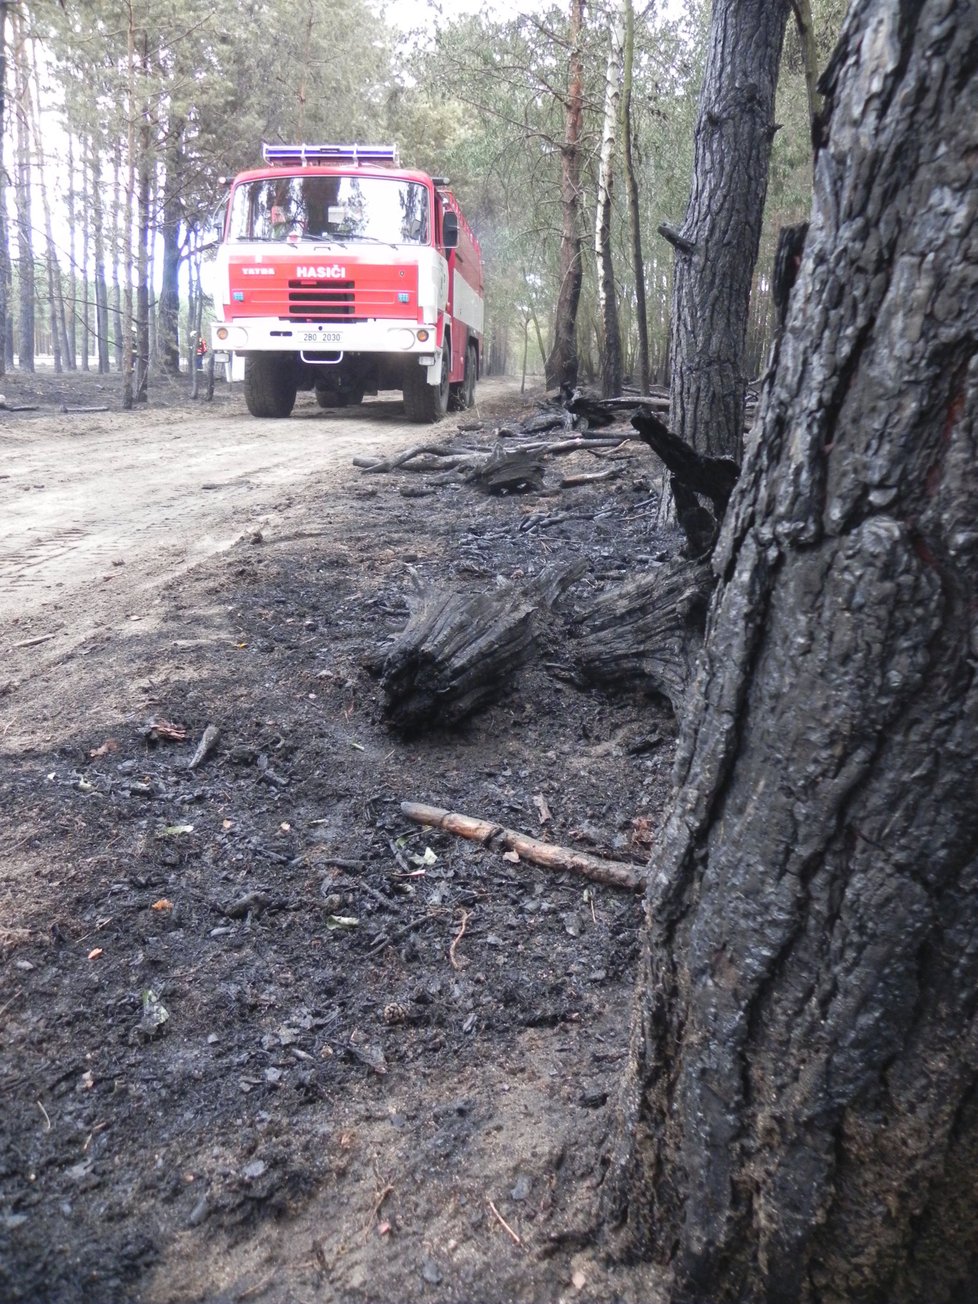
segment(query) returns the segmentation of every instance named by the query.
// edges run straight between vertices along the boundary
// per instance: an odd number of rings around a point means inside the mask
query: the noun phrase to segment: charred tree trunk
[[[682,230],[659,229],[676,248],[671,337],[671,406],[673,431],[698,451],[740,459],[742,447],[746,333],[753,271],[757,257],[772,141],[775,132],[774,105],[782,43],[792,0],[714,0],[710,43],[696,129],[693,186]]]
[[[665,1301],[934,1304],[975,1299],[978,1189],[978,803],[978,676],[976,670],[978,591],[978,226],[973,163],[978,146],[978,11],[970,0],[925,0],[913,6],[856,0],[825,79],[827,135],[818,155],[812,224],[776,363],[713,564],[721,582],[711,608],[698,690],[684,725],[676,771],[680,784],[654,864],[632,1054],[606,1186],[628,1250],[662,1263]]]
[[[545,377],[548,388],[571,388],[577,383],[578,367],[576,327],[583,275],[580,222],[580,159],[584,98],[584,80],[582,52],[584,0],[570,0],[570,55],[567,98],[565,104],[565,136],[561,151],[561,195],[562,229],[560,250],[558,295],[555,313],[553,345],[545,364]]]

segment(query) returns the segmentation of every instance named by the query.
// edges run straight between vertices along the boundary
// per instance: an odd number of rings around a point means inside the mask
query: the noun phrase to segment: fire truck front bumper
[[[367,353],[432,355],[435,351],[436,331],[435,326],[418,326],[412,323],[375,320],[337,324],[296,323],[277,318],[247,318],[215,323],[212,329],[212,348],[240,353],[257,352]]]

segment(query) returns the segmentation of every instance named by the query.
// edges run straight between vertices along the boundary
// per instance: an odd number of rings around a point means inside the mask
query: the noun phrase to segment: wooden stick
[[[457,835],[491,846],[498,844],[533,863],[552,870],[573,872],[610,886],[636,891],[644,890],[646,876],[634,866],[547,843],[493,823],[428,805],[402,801],[400,810],[410,819],[423,825],[440,828]]]
[[[20,641],[10,645],[14,649],[21,649],[33,647],[51,640],[58,636],[54,633],[39,636]]]
[[[523,1248],[523,1244],[522,1240],[500,1213],[494,1204],[492,1200],[487,1200],[488,1207],[499,1222],[506,1232],[518,1247]]]
[[[468,911],[462,910],[461,924],[459,930],[453,939],[449,949],[449,959],[453,969],[457,970],[461,967],[455,955],[456,948],[459,942],[465,933],[469,915]]]
[[[603,471],[595,473],[584,473],[562,477],[560,484],[561,489],[575,487],[609,479],[621,474],[621,466],[612,466]]]

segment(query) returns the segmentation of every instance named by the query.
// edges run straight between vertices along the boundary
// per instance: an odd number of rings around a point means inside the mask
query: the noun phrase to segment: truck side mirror
[[[457,248],[459,237],[459,227],[457,215],[452,210],[445,210],[443,217],[443,245],[446,250]]]

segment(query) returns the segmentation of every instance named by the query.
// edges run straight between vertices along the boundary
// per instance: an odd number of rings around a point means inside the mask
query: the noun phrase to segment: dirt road
[[[210,404],[74,413],[0,414],[0,520],[0,685],[23,681],[57,658],[128,621],[152,621],[154,590],[206,557],[255,532],[274,528],[276,514],[297,490],[315,486],[325,497],[332,475],[348,472],[352,457],[404,447],[424,436],[424,431],[406,422],[400,398],[388,393],[354,410],[320,410],[311,395],[301,395],[292,419],[260,422],[248,415],[238,387]],[[484,405],[519,389],[516,382],[500,378],[480,383],[479,399]],[[439,428],[443,434],[455,427],[450,418]]]

